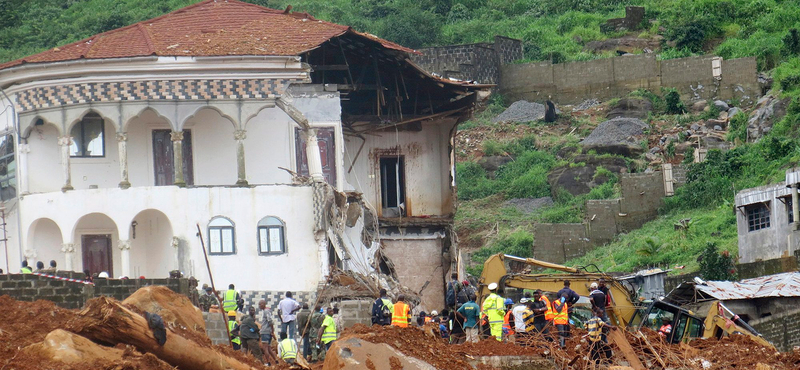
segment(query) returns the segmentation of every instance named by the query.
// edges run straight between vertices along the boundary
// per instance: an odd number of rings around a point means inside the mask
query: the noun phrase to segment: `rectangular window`
[[[16,164],[15,159],[14,136],[11,134],[8,134],[0,136],[0,200],[5,201],[16,197]]]
[[[761,203],[752,205],[746,207],[746,213],[748,221],[748,231],[751,232],[771,227],[770,226],[770,211],[766,203]]]
[[[395,214],[399,216],[405,215],[405,193],[404,160],[404,156],[394,156],[390,157],[380,157],[381,196],[382,204],[384,211],[383,215],[391,217]]]
[[[259,253],[264,254],[280,254],[285,252],[284,243],[283,226],[258,226],[259,244]]]
[[[82,120],[73,126],[70,133],[73,141],[70,147],[70,157],[104,157],[104,123],[103,118],[96,114],[89,113]]]

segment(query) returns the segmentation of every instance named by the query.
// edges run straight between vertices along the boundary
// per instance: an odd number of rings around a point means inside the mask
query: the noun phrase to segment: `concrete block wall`
[[[748,323],[760,333],[780,351],[791,351],[794,346],[800,346],[800,309],[795,309],[758,319],[752,320]]]
[[[214,345],[221,344],[229,344],[226,326],[227,324],[223,319],[220,313],[212,313],[204,312],[202,313],[206,326],[206,333],[207,335]]]
[[[82,307],[88,298],[93,297],[84,290],[85,285],[81,283],[52,279],[30,274],[6,274],[0,276],[0,295],[8,295],[17,300],[23,301],[48,300],[53,302],[60,307],[71,309],[78,309]]]
[[[509,64],[501,64],[499,86],[500,92],[514,100],[542,101],[548,98],[560,104],[577,104],[587,99],[593,98],[604,100],[621,96],[640,88],[647,89],[659,94],[661,86],[676,88],[684,100],[714,99],[737,100],[746,105],[755,102],[760,94],[760,88],[757,81],[757,68],[755,58],[742,58],[722,61],[722,80],[716,80],[712,74],[711,62],[713,56],[692,57],[660,61],[652,54],[645,55],[632,55],[589,61],[558,64],[545,63]]]
[[[350,327],[356,324],[362,324],[367,326],[371,326],[371,310],[374,300],[348,300],[339,302],[338,305],[340,314],[344,328],[340,328],[340,330]]]
[[[588,250],[588,243],[586,227],[584,223],[573,223],[559,224],[541,223],[534,225],[534,239],[533,254],[534,258],[555,263],[563,263],[569,259],[579,257],[585,254]]]
[[[6,294],[20,301],[48,300],[63,308],[74,309],[79,309],[91,298],[102,296],[107,296],[122,301],[143,286],[152,285],[163,285],[178,293],[188,295],[188,279],[132,279],[128,280],[110,279],[97,279],[94,284],[87,284],[62,280],[30,274],[9,274],[0,276],[0,295]]]
[[[523,55],[522,41],[501,36],[495,36],[494,43],[481,43],[435,47],[420,49],[423,55],[412,55],[411,58],[413,62],[428,72],[433,72],[446,77],[451,77],[466,80],[473,80],[483,83],[494,84],[500,80],[500,69],[501,65],[521,59]]]
[[[562,263],[570,259],[583,256],[594,247],[605,244],[613,240],[617,234],[629,232],[640,227],[645,223],[656,218],[664,196],[663,174],[658,170],[657,172],[638,174],[623,174],[620,179],[620,186],[622,190],[622,198],[607,200],[590,200],[586,202],[585,218],[583,223],[561,224],[534,224],[534,239],[533,254],[535,258],[556,263]]]
[[[743,263],[736,266],[739,278],[744,279],[787,272],[796,271],[800,270],[800,265],[797,260],[800,260],[800,250],[795,252],[795,255],[780,258],[764,260],[748,263]]]

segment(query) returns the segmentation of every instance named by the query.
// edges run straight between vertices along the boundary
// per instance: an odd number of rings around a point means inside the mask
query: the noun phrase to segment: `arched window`
[[[208,228],[209,254],[223,255],[226,254],[236,254],[235,243],[235,231],[233,222],[224,217],[218,216],[212,219],[209,223]]]
[[[269,216],[262,219],[258,224],[258,240],[259,254],[279,254],[286,253],[285,232],[285,224],[278,218]]]
[[[96,113],[89,113],[84,116],[82,120],[73,126],[70,132],[73,141],[70,147],[70,157],[104,157],[104,142],[104,123],[103,118]]]

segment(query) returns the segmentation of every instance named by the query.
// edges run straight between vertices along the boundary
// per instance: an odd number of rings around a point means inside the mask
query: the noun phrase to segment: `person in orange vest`
[[[672,331],[672,327],[670,319],[667,317],[662,317],[662,325],[658,330],[658,334],[663,338],[668,339],[672,339],[670,338],[669,338]]]
[[[399,327],[408,327],[410,320],[410,308],[404,301],[406,297],[402,294],[398,296],[397,303],[394,304],[391,325]]]
[[[568,298],[568,293],[562,293],[560,299],[552,302],[552,306],[554,314],[553,322],[558,330],[559,336],[559,343],[561,348],[565,348],[565,343],[570,334],[569,331],[570,331],[567,300]]]
[[[515,319],[512,312],[513,304],[513,300],[507,297],[504,301],[506,308],[506,312],[504,316],[503,329],[503,336],[505,340],[514,343],[515,327]]]
[[[534,293],[533,298],[532,310],[535,319],[533,324],[535,328],[539,333],[543,334],[548,341],[552,341],[551,337],[547,335],[549,332],[549,326],[552,325],[553,314],[552,307],[549,300],[542,292],[543,291],[537,289]]]

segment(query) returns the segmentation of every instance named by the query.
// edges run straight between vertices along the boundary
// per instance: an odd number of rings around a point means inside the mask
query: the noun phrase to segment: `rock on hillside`
[[[521,100],[513,103],[503,112],[494,118],[491,122],[505,122],[522,123],[541,120],[545,117],[546,109],[545,105],[537,103]],[[556,109],[556,114],[561,112]]]
[[[615,174],[625,173],[628,169],[625,159],[618,157],[599,157],[580,155],[571,160],[572,163],[581,163],[585,164],[581,166],[567,165],[553,169],[548,176],[548,182],[551,188],[551,192],[555,197],[558,189],[563,189],[575,196],[588,193],[595,187],[607,182],[610,179],[604,175],[597,175],[597,169],[601,167]]]
[[[775,123],[782,119],[785,114],[789,102],[789,98],[781,99],[771,95],[767,95],[759,99],[748,121],[747,134],[747,142],[755,142],[770,131]]]
[[[644,150],[638,142],[644,137],[644,131],[651,127],[639,119],[635,118],[624,118],[620,117],[609,120],[602,123],[593,130],[591,134],[584,139],[581,144],[586,151],[593,150],[600,154],[607,153],[628,156],[639,156]]]

